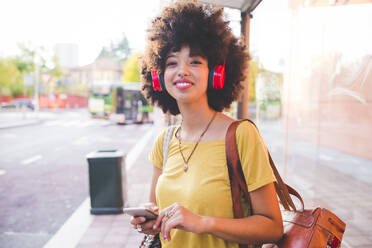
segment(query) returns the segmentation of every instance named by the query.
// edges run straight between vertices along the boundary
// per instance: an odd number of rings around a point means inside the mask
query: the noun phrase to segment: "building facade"
[[[106,58],[99,58],[92,63],[84,66],[71,68],[66,70],[65,80],[69,85],[76,84],[80,84],[84,85],[89,88],[92,82],[101,81],[112,82],[116,82],[121,80],[122,74],[122,65],[113,60]]]

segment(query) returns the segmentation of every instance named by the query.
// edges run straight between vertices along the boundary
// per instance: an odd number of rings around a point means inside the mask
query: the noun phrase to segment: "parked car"
[[[8,103],[1,103],[1,108],[7,109],[20,108],[25,107],[29,109],[34,110],[34,105],[31,100],[27,99],[16,99]]]

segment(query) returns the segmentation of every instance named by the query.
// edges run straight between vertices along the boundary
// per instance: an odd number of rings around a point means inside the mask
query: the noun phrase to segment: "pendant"
[[[188,169],[188,165],[185,163],[183,167],[184,172],[186,172]]]

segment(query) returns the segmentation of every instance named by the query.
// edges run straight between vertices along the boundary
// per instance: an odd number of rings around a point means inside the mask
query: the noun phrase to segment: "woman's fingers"
[[[150,220],[152,221],[148,221],[142,224],[141,225],[143,231],[148,231],[153,230],[153,226],[155,222],[155,220]]]
[[[170,232],[173,228],[176,228],[179,224],[179,217],[173,215],[172,217],[168,219],[164,222],[162,224],[162,231],[163,239],[166,239],[168,242],[171,241],[171,237]]]
[[[183,230],[197,233],[199,228],[200,220],[200,216],[194,214],[190,211],[181,206],[177,203],[176,203],[162,210],[159,214],[154,226],[154,230],[160,231],[164,240],[170,241],[171,237],[170,233],[173,228],[181,229]]]
[[[171,239],[170,235],[170,231],[175,225],[175,220],[174,218],[172,219],[167,219],[167,220],[162,222],[161,229],[161,233],[163,237],[163,239],[167,240],[169,242]]]
[[[133,225],[134,229],[136,229],[138,232],[148,234],[157,234],[159,231],[153,229],[153,228],[155,221],[156,220],[148,220],[150,221],[143,222]]]
[[[168,211],[170,210],[170,207],[168,207],[166,208],[161,211],[160,212],[158,216],[154,225],[154,229],[160,229],[163,218],[167,215],[168,215]]]
[[[142,232],[143,228],[142,230],[142,225],[141,225],[146,219],[143,217],[132,217],[130,223],[131,225],[132,223],[134,230],[135,228],[138,232]]]
[[[153,211],[154,212],[158,212],[159,209],[154,203],[150,202],[148,203],[143,204],[144,206],[144,207],[148,208],[148,209]]]
[[[144,217],[132,217],[130,223],[131,224],[132,224],[134,229],[138,229],[136,230],[140,232],[150,229],[154,229],[152,227],[155,221],[146,221],[146,218]]]
[[[146,218],[144,217],[131,217],[130,224],[135,225],[142,223],[146,221]]]
[[[148,220],[144,217],[131,217],[130,224],[133,226],[134,230],[135,228],[138,232],[148,234],[154,234],[152,235],[159,233],[160,229],[161,228],[155,229],[154,226],[157,220]],[[145,207],[154,212],[158,212],[158,207],[153,203],[148,203],[143,205],[145,206]]]
[[[163,238],[169,241],[171,240],[170,234],[170,230],[173,228],[177,227],[178,223],[179,225],[178,209],[179,205],[177,204],[175,204],[170,207],[164,212],[164,216],[161,223],[161,231]]]

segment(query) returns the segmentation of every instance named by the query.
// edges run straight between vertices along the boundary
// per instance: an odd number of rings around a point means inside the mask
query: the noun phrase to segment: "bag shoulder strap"
[[[164,136],[163,145],[163,163],[162,168],[164,168],[167,160],[167,158],[169,147],[170,141],[172,137],[174,131],[176,127],[175,125],[171,125],[173,126],[169,126]]]
[[[242,210],[240,198],[240,192],[243,192],[244,196],[248,202],[251,209],[251,202],[249,195],[248,188],[245,179],[240,160],[236,140],[236,130],[239,124],[243,121],[250,121],[257,129],[257,127],[251,120],[247,119],[233,122],[229,127],[226,136],[226,156],[232,193],[233,203],[234,216],[237,218],[242,218],[243,213]],[[282,205],[286,210],[290,210],[297,211],[290,194],[296,196],[300,200],[302,207],[302,211],[304,208],[304,203],[299,193],[294,189],[288,185],[284,183],[273,161],[269,152],[268,153],[269,161],[277,182],[274,183],[276,191]],[[250,208],[250,215],[252,213]]]

